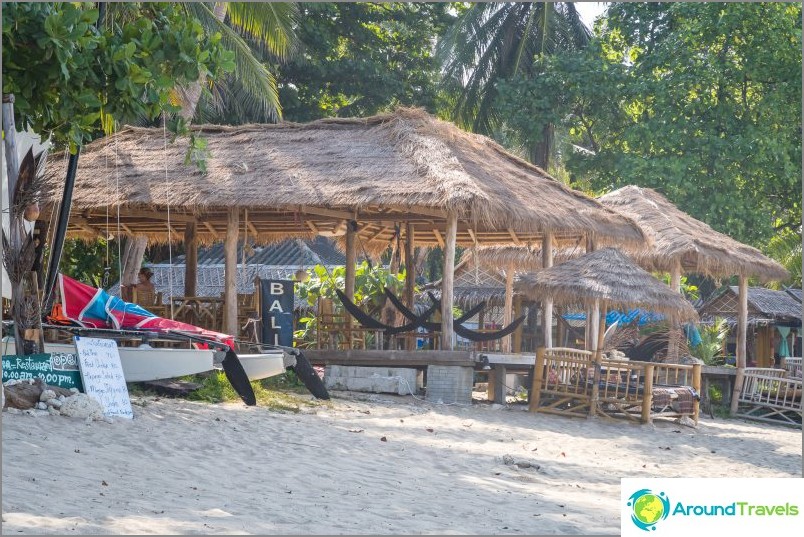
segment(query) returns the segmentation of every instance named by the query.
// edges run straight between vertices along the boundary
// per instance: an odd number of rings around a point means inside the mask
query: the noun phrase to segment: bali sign
[[[289,280],[260,280],[261,292],[260,316],[262,321],[261,339],[262,343],[293,347],[293,324],[294,282]]]

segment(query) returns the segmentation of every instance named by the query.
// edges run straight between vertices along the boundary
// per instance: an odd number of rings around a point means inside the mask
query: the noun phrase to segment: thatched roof
[[[654,190],[635,186],[627,186],[597,198],[604,205],[636,220],[652,239],[653,247],[631,252],[633,257],[643,266],[653,270],[671,271],[676,262],[681,262],[682,272],[703,274],[718,277],[727,277],[738,275],[758,278],[764,281],[782,281],[790,277],[786,269],[754,248],[741,243],[724,234],[715,231],[711,227],[681,211],[663,196]]]
[[[453,294],[454,303],[464,309],[469,309],[481,302],[485,301],[488,307],[503,305],[505,300],[505,279],[496,271],[478,267],[470,267],[468,263],[463,262],[456,266]],[[441,295],[441,280],[425,284],[419,294],[419,300],[427,302],[426,293],[431,293],[439,299]]]
[[[224,239],[227,212],[232,206],[249,210],[247,224],[241,214],[241,226],[254,239],[267,242],[297,236],[344,234],[347,220],[358,220],[360,237],[366,249],[387,248],[399,223],[413,222],[418,246],[443,244],[447,212],[459,215],[458,243],[466,245],[537,241],[549,230],[559,239],[590,234],[605,243],[643,244],[646,236],[634,222],[554,179],[540,169],[512,155],[490,139],[463,131],[420,110],[400,109],[393,113],[364,118],[320,120],[312,123],[229,126],[205,125],[190,128],[209,143],[205,175],[193,164],[184,165],[189,139],[166,140],[162,128],[125,127],[120,132],[87,145],[79,158],[69,235],[89,238],[110,233],[147,236],[154,241],[180,240],[186,221],[197,221],[199,239],[206,243]],[[48,172],[54,185],[63,185],[66,163],[55,161]],[[166,221],[169,205],[172,231],[168,237]],[[52,200],[57,201],[61,194],[55,191]],[[116,225],[119,207],[121,226]]]
[[[800,295],[801,289],[782,291],[773,290],[760,287],[749,287],[747,299],[748,305],[748,324],[764,325],[774,323],[801,325],[802,305],[796,298],[796,290]],[[737,286],[729,286],[711,298],[697,309],[703,320],[711,320],[717,317],[725,318],[731,324],[736,324],[738,319],[739,290]]]
[[[535,300],[552,297],[557,303],[576,303],[580,301],[589,305],[599,300],[610,308],[623,308],[642,307],[665,315],[672,319],[683,320],[697,320],[697,314],[691,304],[679,294],[644,270],[633,263],[627,256],[612,248],[604,248],[535,273],[521,276],[515,284],[516,291]]]
[[[516,272],[526,272],[540,270],[543,264],[542,249],[538,247],[510,245],[493,245],[465,249],[460,261],[470,267],[474,267],[476,260],[479,267],[494,270],[500,270],[505,271],[512,263]],[[553,264],[558,264],[583,254],[585,249],[577,245],[564,247],[554,250]]]

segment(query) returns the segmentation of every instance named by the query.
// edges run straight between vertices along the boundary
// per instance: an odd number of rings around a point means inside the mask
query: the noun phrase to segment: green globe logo
[[[647,489],[642,489],[632,494],[627,504],[631,509],[631,517],[632,521],[636,526],[645,531],[655,530],[655,524],[668,516],[670,508],[670,503],[668,498],[664,492],[657,494]]]

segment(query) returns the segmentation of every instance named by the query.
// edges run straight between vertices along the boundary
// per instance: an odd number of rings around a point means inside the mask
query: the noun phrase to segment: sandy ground
[[[475,404],[470,407],[434,405],[409,397],[339,393],[326,405],[310,407],[296,414],[234,404],[217,405],[151,397],[134,397],[134,421],[88,422],[74,418],[2,413],[2,534],[619,534],[620,477],[801,477],[802,431],[736,420],[703,419],[697,430],[667,421],[650,426],[529,414],[522,407]]]

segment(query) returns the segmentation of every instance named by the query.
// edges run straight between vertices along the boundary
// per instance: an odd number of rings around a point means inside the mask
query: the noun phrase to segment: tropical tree
[[[454,20],[446,3],[395,2],[391,3],[344,2],[299,3],[300,15],[298,30],[299,52],[280,68],[280,97],[286,119],[302,122],[325,117],[367,116],[400,105],[424,107],[432,113],[438,113],[444,101],[438,86],[439,65],[434,53],[434,43]]]
[[[442,61],[445,86],[458,94],[452,109],[452,118],[460,125],[475,132],[492,135],[500,126],[502,118],[499,113],[497,83],[517,76],[527,79],[539,76],[541,63],[545,57],[564,51],[575,51],[583,49],[589,41],[590,31],[583,23],[573,3],[559,2],[526,2],[522,3],[475,3],[463,11],[456,22],[437,46]],[[546,124],[530,149],[530,161],[547,168],[552,146],[552,124]]]
[[[206,114],[210,115],[228,106],[238,108],[253,121],[276,121],[282,117],[276,77],[276,62],[284,62],[290,57],[297,45],[294,27],[298,24],[298,4],[286,2],[216,2],[212,8],[202,2],[185,2],[184,6],[188,13],[200,21],[208,32],[220,33],[223,46],[234,53],[235,70],[214,85],[205,104]],[[188,122],[195,118],[206,78],[202,76],[195,83],[188,85],[183,93],[181,116]]]

